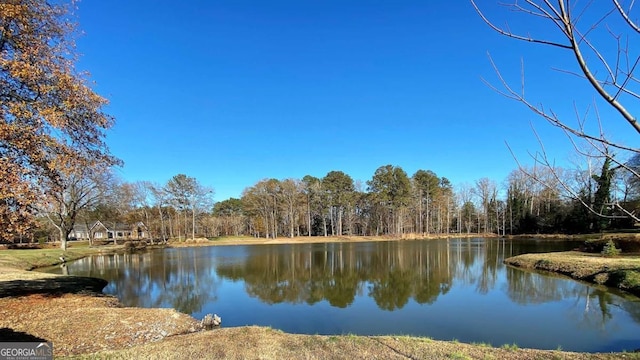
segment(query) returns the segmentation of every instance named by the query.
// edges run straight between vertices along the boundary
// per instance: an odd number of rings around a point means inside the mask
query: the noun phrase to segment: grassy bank
[[[117,246],[111,245],[96,247],[91,247],[86,243],[79,243],[70,244],[70,246],[66,251],[56,248],[32,249],[22,249],[0,250],[0,268],[5,267],[26,270],[32,270],[36,268],[59,265],[63,262],[59,257],[64,257],[65,261],[71,261],[93,255],[113,253],[124,250],[122,245]]]
[[[575,279],[613,287],[640,296],[640,256],[603,257],[603,255],[578,252],[570,252],[527,254],[520,255],[506,259],[506,264],[527,269],[547,271],[565,275]]]

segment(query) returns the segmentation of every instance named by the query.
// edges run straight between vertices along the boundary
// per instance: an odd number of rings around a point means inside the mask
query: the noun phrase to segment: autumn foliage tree
[[[44,180],[61,181],[68,169],[75,169],[79,167],[110,166],[119,161],[110,155],[104,141],[105,130],[113,125],[113,119],[102,110],[107,101],[89,87],[86,74],[77,71],[74,66],[77,57],[75,52],[73,38],[76,32],[75,24],[70,18],[70,4],[37,0],[9,1],[0,2],[0,240],[7,240],[27,231],[33,217],[36,202],[46,190],[39,186]]]

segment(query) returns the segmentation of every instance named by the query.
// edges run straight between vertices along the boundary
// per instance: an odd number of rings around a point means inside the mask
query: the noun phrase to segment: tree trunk
[[[326,218],[327,217],[323,216],[323,223],[324,233],[324,237],[327,237],[328,233],[327,235],[327,223]]]
[[[67,228],[63,226],[59,228],[60,232],[61,248],[63,251],[66,251],[68,246],[68,237],[72,229],[71,228]]]
[[[308,229],[308,236],[311,237],[311,217],[310,202],[310,198],[311,197],[307,196],[307,204],[308,206],[307,211]]]
[[[429,212],[430,214],[429,207],[429,199],[427,196],[426,203],[425,213],[426,217],[425,230],[427,236],[429,235],[430,231],[430,223]]]
[[[329,210],[330,222],[331,226],[331,230],[332,236],[335,236],[335,224],[334,213],[334,209],[332,206]]]
[[[192,207],[192,241],[196,240],[195,239],[195,207]]]
[[[158,207],[160,219],[161,221],[161,230],[162,242],[164,243],[167,241],[164,222],[164,218],[160,204]]]

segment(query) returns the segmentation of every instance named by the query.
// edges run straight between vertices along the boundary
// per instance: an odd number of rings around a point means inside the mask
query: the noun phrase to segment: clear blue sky
[[[80,1],[77,16],[83,34],[76,42],[81,56],[77,69],[89,71],[96,91],[111,101],[106,111],[116,118],[116,126],[108,132],[107,141],[113,154],[126,163],[118,172],[125,181],[148,180],[162,184],[181,172],[215,188],[217,201],[240,196],[243,189],[264,178],[300,178],[308,174],[322,178],[330,170],[340,170],[363,182],[370,179],[377,167],[389,164],[401,166],[410,176],[418,169],[431,170],[456,184],[488,177],[500,183],[517,166],[504,143],[508,141],[523,162],[528,163],[527,152],[539,149],[530,127],[531,121],[560,164],[571,152],[564,135],[534,116],[520,104],[499,95],[482,83],[481,77],[495,82],[496,77],[486,55],[489,51],[507,78],[519,84],[521,58],[526,66],[527,94],[562,114],[573,114],[573,99],[589,102],[595,95],[580,80],[551,70],[552,66],[575,70],[569,52],[521,43],[499,36],[484,24],[467,1],[337,0],[248,1],[244,0],[180,1],[120,0],[98,1]],[[493,1],[482,1],[489,15],[502,24],[505,15]],[[611,132],[620,138],[631,132],[628,127],[611,125]],[[524,28],[535,31],[537,24],[519,23]]]

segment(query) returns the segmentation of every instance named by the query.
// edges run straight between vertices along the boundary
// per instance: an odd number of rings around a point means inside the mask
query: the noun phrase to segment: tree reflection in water
[[[110,282],[104,291],[111,294],[117,294],[120,299],[135,299],[135,303],[126,302],[128,306],[147,307],[170,307],[184,313],[190,314],[200,311],[205,303],[216,300],[216,288],[219,281],[209,269],[209,261],[203,261],[197,253],[197,249],[169,249],[164,251],[142,252],[129,253],[114,255],[100,255],[78,260],[72,264],[71,274],[98,277],[106,279]]]
[[[567,349],[610,351],[609,338],[625,336],[638,329],[640,321],[640,305],[637,298],[623,297],[604,288],[586,286],[582,283],[507,267],[503,263],[504,258],[522,253],[555,251],[575,248],[575,244],[538,241],[520,241],[477,238],[424,241],[406,241],[237,246],[169,249],[130,254],[98,256],[69,263],[69,274],[101,277],[110,281],[105,291],[117,295],[126,306],[172,307],[184,313],[202,315],[204,311],[224,311],[226,325],[261,324],[296,332],[317,333],[340,333],[344,331],[367,334],[382,333],[406,333],[467,341],[481,341],[500,344],[515,342],[522,346],[562,346]],[[518,326],[527,326],[522,338],[515,338]],[[581,332],[579,345],[573,332]],[[566,333],[569,338],[559,342]]]
[[[497,272],[504,267],[501,260],[519,251],[505,241],[487,242],[471,239],[461,240],[429,242],[417,241],[361,243],[330,243],[319,245],[289,245],[281,247],[251,247],[246,260],[240,263],[218,265],[216,270],[219,275],[228,279],[244,281],[247,293],[266,303],[273,304],[282,302],[311,304],[324,300],[337,307],[346,307],[353,303],[355,296],[365,288],[381,309],[388,310],[401,309],[411,299],[421,304],[434,302],[439,296],[448,292],[455,280],[459,279],[468,284],[475,284],[478,293],[486,293],[494,288],[498,277]],[[556,286],[553,278],[527,276],[527,272],[511,269],[507,273],[509,277],[509,294],[516,302],[550,301],[559,297],[568,290]]]

